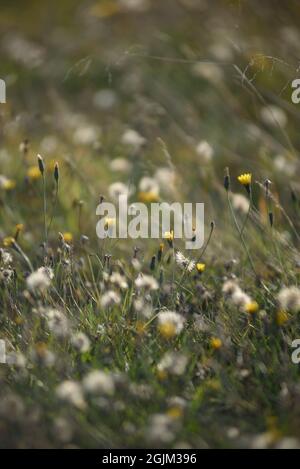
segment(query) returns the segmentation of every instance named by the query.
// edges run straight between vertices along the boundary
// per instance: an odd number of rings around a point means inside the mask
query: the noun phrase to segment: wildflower
[[[195,263],[194,261],[187,258],[179,251],[177,251],[175,255],[175,260],[178,265],[182,268],[185,269],[190,272],[194,269],[195,265]]]
[[[237,178],[240,183],[245,187],[248,193],[250,193],[251,182],[252,178],[252,174],[250,173],[245,173],[243,174],[242,174]]]
[[[11,269],[2,269],[1,267],[0,272],[0,282],[2,282],[6,284],[10,283],[14,276],[14,271]]]
[[[159,442],[164,443],[170,443],[174,438],[174,419],[170,416],[166,414],[155,414],[151,416],[151,417],[149,422],[147,426],[147,439],[154,442],[159,443]]]
[[[15,238],[10,236],[11,237],[5,237],[3,240],[3,246],[6,247],[12,247],[15,243]]]
[[[65,402],[69,403],[74,406],[80,409],[84,409],[86,406],[84,399],[81,385],[75,381],[69,380],[64,380],[56,389],[56,394],[58,398]]]
[[[49,287],[54,276],[52,269],[51,269],[47,267],[41,267],[27,277],[26,282],[28,289],[32,291],[36,290],[43,291],[47,289]]]
[[[185,319],[179,314],[175,312],[171,311],[161,311],[158,315],[158,329],[160,333],[164,338],[168,339],[173,337],[179,334],[182,330],[184,325]]]
[[[115,225],[116,223],[116,218],[110,217],[106,217],[105,220],[105,227],[106,229],[111,227]]]
[[[124,196],[129,197],[130,193],[128,186],[121,182],[116,182],[112,184],[111,184],[108,189],[109,195],[113,200],[118,201],[118,200],[121,195]]]
[[[140,202],[147,203],[157,202],[159,200],[159,196],[154,192],[151,191],[147,192],[140,191],[138,194],[138,199]]]
[[[38,161],[39,172],[40,170],[41,175],[43,175],[45,170],[45,165],[42,157],[38,153],[37,157]]]
[[[157,182],[154,178],[146,176],[142,178],[139,183],[139,190],[142,192],[147,193],[151,193],[154,195],[158,196],[159,194],[159,190],[160,190],[159,186]]]
[[[73,236],[71,232],[67,232],[63,233],[63,239],[65,243],[71,244],[73,240]]]
[[[16,181],[15,181],[12,179],[7,178],[6,176],[0,175],[0,188],[7,191],[14,189],[16,185]]]
[[[127,160],[124,158],[114,158],[110,163],[110,168],[112,171],[119,172],[128,173],[131,169],[131,163]]]
[[[228,280],[223,284],[222,291],[225,295],[230,296],[234,294],[237,290],[240,290],[240,288],[237,283],[236,281]]]
[[[54,179],[56,183],[57,184],[58,184],[59,178],[59,167],[58,162],[55,162],[54,171]]]
[[[176,189],[176,174],[173,168],[167,167],[161,167],[156,170],[156,171],[154,175],[154,179],[156,180],[159,185],[160,189],[167,193],[173,193]]]
[[[288,314],[283,310],[281,309],[277,312],[276,317],[276,321],[277,325],[281,326],[287,322],[288,320]]]
[[[258,311],[259,307],[258,303],[256,301],[252,301],[250,302],[245,304],[245,307],[244,305],[245,312],[249,313],[250,315],[256,313]]]
[[[69,322],[66,316],[60,311],[56,309],[52,308],[51,308],[47,310],[46,310],[45,314],[47,321],[47,322],[49,329],[56,337],[61,338],[68,336],[69,332]]]
[[[240,194],[231,194],[232,204],[233,208],[238,211],[245,214],[249,211],[250,202],[249,201],[244,195]]]
[[[102,295],[100,302],[102,308],[105,309],[111,307],[115,305],[120,304],[121,300],[121,299],[118,293],[114,292],[113,290],[110,290],[108,291]]]
[[[171,248],[173,247],[174,233],[174,231],[172,230],[170,231],[166,231],[164,234],[163,238],[166,239],[166,240]]]
[[[278,299],[281,309],[292,312],[298,312],[300,309],[300,290],[297,286],[294,286],[286,288],[281,289],[281,290],[278,295]]]
[[[206,264],[204,263],[197,263],[196,266],[197,271],[200,273],[204,272],[204,271],[206,268]]]
[[[110,279],[109,279],[111,283],[116,285],[121,289],[126,289],[128,288],[128,284],[124,275],[119,274],[121,273],[115,272],[110,276]]]
[[[207,142],[207,141],[204,140],[200,141],[196,148],[196,151],[202,161],[206,162],[210,162],[212,160],[214,153],[213,147]]]
[[[0,263],[1,263],[6,266],[12,263],[13,259],[11,254],[7,251],[1,248],[0,249]]]
[[[140,289],[144,288],[146,290],[150,290],[150,291],[159,289],[158,288],[158,285],[157,280],[153,277],[149,275],[145,275],[141,274],[136,278],[135,282],[135,286],[139,289]]]
[[[28,168],[27,172],[27,176],[30,181],[34,181],[40,178],[41,177],[41,173],[40,170],[38,166],[32,166]]]
[[[211,337],[210,343],[211,347],[215,350],[217,350],[221,348],[222,346],[222,342],[220,338],[214,337],[212,339]]]
[[[139,150],[146,142],[146,139],[133,129],[129,129],[124,132],[124,133],[121,140],[123,144],[131,147],[135,150]]]
[[[113,379],[111,375],[102,371],[94,370],[86,375],[83,380],[83,388],[87,393],[96,395],[98,394],[113,395],[115,391],[115,384]]]
[[[224,187],[226,191],[229,191],[230,187],[230,178],[229,171],[228,167],[225,168],[224,177]]]
[[[19,235],[24,229],[24,225],[20,223],[16,225],[15,229],[16,229],[14,237],[17,242]]]
[[[80,353],[84,353],[89,351],[90,347],[90,341],[88,337],[82,332],[78,332],[71,338],[71,342],[74,348],[78,350]]]
[[[169,374],[177,376],[181,376],[185,371],[188,361],[187,356],[179,352],[167,352],[162,358],[158,364],[157,369],[160,375],[161,371],[167,375]]]

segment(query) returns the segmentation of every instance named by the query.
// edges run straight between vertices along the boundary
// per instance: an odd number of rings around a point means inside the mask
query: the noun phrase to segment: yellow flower
[[[41,174],[40,170],[38,166],[32,166],[28,168],[27,172],[27,176],[30,181],[33,181],[38,179],[41,178]]]
[[[173,241],[174,237],[174,234],[173,229],[172,231],[168,231],[164,233],[164,239],[166,239],[168,241]]]
[[[288,314],[283,310],[279,310],[276,315],[276,319],[277,325],[281,326],[287,322],[288,320]]]
[[[14,238],[10,236],[11,237],[6,237],[3,239],[3,243],[4,247],[10,247],[15,243],[15,239]]]
[[[168,376],[167,372],[164,370],[158,369],[157,372],[157,376],[159,380],[165,380]]]
[[[159,199],[158,195],[154,192],[152,191],[148,191],[146,192],[142,191],[138,193],[138,198],[140,202],[146,203],[157,202]]]
[[[254,301],[247,303],[245,306],[245,312],[250,313],[248,314],[253,314],[257,312],[259,308],[259,306],[257,302],[255,301]]]
[[[22,232],[24,228],[24,225],[20,223],[16,225],[15,229],[15,233],[14,237],[16,241],[17,240],[19,236],[20,232]]]
[[[167,413],[168,416],[175,420],[182,417],[183,415],[183,411],[182,407],[178,406],[173,406],[169,408],[166,413]]]
[[[110,227],[115,225],[116,223],[116,218],[114,218],[106,217],[105,220],[105,227],[106,229]]]
[[[145,333],[146,329],[145,324],[143,321],[137,321],[136,324],[136,328],[137,334],[141,336]]]
[[[16,186],[16,181],[15,181],[11,179],[6,179],[3,183],[2,188],[5,190],[11,190],[15,188]]]
[[[160,333],[165,339],[169,339],[174,337],[177,333],[176,332],[176,326],[173,322],[169,321],[167,321],[160,324],[159,323],[158,329]]]
[[[63,233],[63,238],[64,242],[68,243],[72,243],[73,239],[73,237],[72,233],[68,232],[64,232],[66,233]]]
[[[204,271],[206,267],[205,263],[197,263],[196,266],[197,271],[200,273],[204,272]]]
[[[240,183],[245,186],[249,186],[251,183],[252,178],[252,174],[250,173],[244,173],[246,174],[242,174],[237,178]]]
[[[212,339],[211,337],[210,343],[211,347],[216,350],[220,349],[222,345],[222,343],[221,339],[214,337]]]

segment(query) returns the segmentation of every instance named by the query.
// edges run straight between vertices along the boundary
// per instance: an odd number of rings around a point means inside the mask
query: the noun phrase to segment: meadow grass
[[[58,447],[109,448],[164,447],[170,448],[245,447],[300,447],[299,366],[292,362],[292,341],[300,337],[299,238],[299,110],[291,101],[291,80],[296,79],[299,53],[298,10],[292,0],[288,7],[274,2],[183,1],[137,2],[135,9],[125,1],[63,1],[53,9],[50,2],[29,1],[21,15],[16,2],[2,2],[0,24],[1,77],[7,83],[7,103],[0,106],[1,130],[0,165],[0,238],[0,339],[5,341],[7,364],[0,364],[0,447]],[[186,252],[183,240],[130,240],[98,239],[96,235],[96,208],[100,200],[114,201],[117,194],[128,190],[129,201],[205,202],[205,245],[199,250]]]

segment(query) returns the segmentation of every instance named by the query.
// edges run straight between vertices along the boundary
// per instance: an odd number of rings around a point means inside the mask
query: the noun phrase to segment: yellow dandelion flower
[[[172,322],[171,321],[167,321],[160,324],[159,323],[158,329],[160,333],[165,339],[169,339],[172,338],[177,335],[176,329],[176,325]]]
[[[169,408],[166,413],[168,416],[175,420],[181,418],[183,415],[183,409],[179,406],[173,406]]]
[[[197,271],[200,273],[204,272],[205,268],[206,268],[206,264],[204,263],[197,263],[196,266]]]
[[[115,225],[116,223],[116,218],[114,218],[106,217],[105,220],[105,227],[106,229],[110,227]]]
[[[166,371],[164,370],[158,369],[157,371],[157,375],[158,379],[162,381],[166,379],[168,375]]]
[[[259,308],[259,306],[257,302],[255,301],[251,301],[245,305],[245,312],[250,313],[248,314],[253,314],[257,312]]]
[[[168,231],[164,233],[164,239],[166,239],[168,241],[173,241],[174,237],[174,231],[172,230],[173,231]]]
[[[138,199],[140,202],[147,203],[156,202],[160,199],[159,198],[156,192],[150,191],[144,192],[146,191],[142,191],[138,193]]]
[[[28,168],[27,172],[27,176],[30,181],[33,181],[38,179],[41,178],[42,175],[38,166],[32,166]]]
[[[144,334],[146,330],[145,323],[142,321],[137,321],[136,324],[136,330],[137,334],[141,336],[144,335]]]
[[[68,243],[68,244],[72,243],[73,239],[73,236],[71,232],[67,232],[63,233],[63,238],[64,242]]]
[[[221,348],[222,346],[222,342],[220,338],[213,337],[212,339],[211,337],[210,343],[211,347],[215,350],[217,350]]]
[[[15,238],[10,236],[11,237],[6,237],[3,239],[3,243],[4,247],[11,247],[15,242]]]
[[[287,322],[288,320],[288,314],[283,310],[279,310],[276,315],[276,321],[277,325],[281,326]]]
[[[3,183],[2,187],[3,189],[8,191],[14,189],[16,186],[16,181],[11,179],[6,179]]]
[[[250,173],[246,173],[242,174],[237,178],[240,183],[245,186],[249,186],[251,183],[252,178],[252,174]]]
[[[15,228],[15,233],[14,237],[16,241],[17,240],[19,236],[19,235],[23,230],[24,229],[24,225],[20,223],[16,225]]]

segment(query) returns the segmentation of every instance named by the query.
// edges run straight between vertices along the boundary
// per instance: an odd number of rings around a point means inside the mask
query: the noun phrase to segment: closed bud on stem
[[[274,216],[272,212],[269,212],[269,218],[270,226],[273,227],[274,220]]]
[[[43,175],[45,170],[45,167],[43,159],[41,156],[41,155],[38,154],[37,156],[38,162],[38,166],[41,174]]]
[[[58,162],[55,163],[54,172],[54,179],[56,183],[57,184],[58,184],[59,176],[59,167]]]
[[[224,187],[226,191],[229,191],[230,187],[230,178],[229,171],[228,167],[226,167],[224,173]]]

